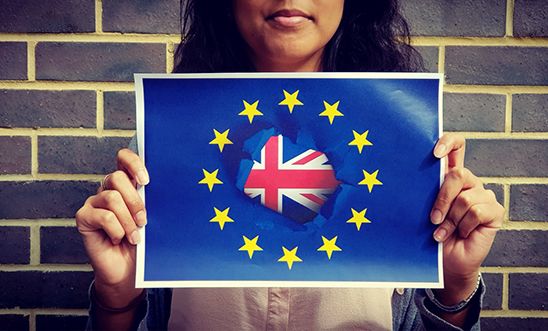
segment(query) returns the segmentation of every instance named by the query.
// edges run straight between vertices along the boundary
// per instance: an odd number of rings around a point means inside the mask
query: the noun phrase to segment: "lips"
[[[308,21],[314,20],[311,16],[299,10],[291,9],[283,9],[285,10],[280,10],[268,16],[267,20],[272,22],[281,27],[291,28],[296,27]]]

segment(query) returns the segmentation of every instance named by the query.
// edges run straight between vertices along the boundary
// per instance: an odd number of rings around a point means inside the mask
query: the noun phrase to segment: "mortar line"
[[[19,175],[0,175],[0,182],[15,181],[78,181],[90,181],[99,182],[104,176],[104,174],[38,174],[37,176]]]
[[[29,316],[33,313],[43,315],[65,315],[84,316],[88,316],[88,309],[64,308],[2,308],[0,311],[0,315],[13,314],[21,315],[25,316]]]
[[[35,81],[36,79],[36,67],[35,54],[35,50],[37,43],[36,41],[28,41],[27,44],[27,77],[28,81]]]
[[[79,309],[59,308],[44,308],[40,309],[34,309],[34,310],[37,314],[44,315],[55,315],[74,316],[88,316],[88,310],[86,309]]]
[[[38,90],[50,90],[54,91],[67,90],[85,90],[120,91],[130,92],[134,90],[134,82],[100,82],[78,81],[52,81],[42,80],[38,81],[16,80],[0,80],[0,89],[15,89]],[[531,94],[548,94],[548,86],[522,85],[476,85],[454,84],[445,84],[443,89],[447,92],[456,93],[473,93],[504,94],[509,93],[516,94],[522,93]]]
[[[35,132],[31,132],[31,137],[30,135],[31,141],[31,174],[32,178],[36,178],[38,176],[39,168],[38,147],[38,138]]]
[[[514,46],[537,47],[546,47],[548,41],[546,38],[538,37],[517,38],[504,36],[500,37],[444,37],[422,36],[413,36],[411,43],[414,46],[481,46],[485,47],[492,46]]]
[[[519,93],[538,94],[544,94],[548,93],[548,86],[544,86],[506,85],[476,85],[454,84],[447,84],[443,87],[445,91],[455,93],[476,93],[499,94],[503,94],[510,93],[515,94]]]
[[[503,225],[510,225],[509,220],[510,222],[510,186],[508,183],[504,183],[506,184],[503,184],[503,206],[505,210],[504,211],[504,220],[505,224]]]
[[[100,136],[96,128],[41,128],[37,129],[25,128],[0,128],[0,136],[49,136],[63,136],[86,137],[98,137]],[[102,136],[119,137],[133,137],[135,130],[123,130],[103,130]]]
[[[166,73],[172,73],[174,66],[174,43],[170,42],[169,41],[166,45]]]
[[[104,94],[102,90],[97,90],[96,93],[96,125],[98,136],[103,136],[104,132]]]
[[[505,108],[505,132],[510,133],[512,132],[512,104],[513,96],[511,93],[507,93],[506,95]]]
[[[505,131],[497,132],[475,132],[453,131],[448,130],[445,132],[454,132],[458,133],[466,138],[471,139],[503,139],[526,140],[543,140],[548,139],[548,132],[503,132]]]
[[[29,260],[30,265],[39,265],[40,263],[40,249],[41,243],[40,232],[40,225],[38,224],[34,224],[30,226],[30,262]]]
[[[547,220],[541,221],[525,221],[515,220],[507,222],[504,225],[504,229],[507,230],[531,230],[548,231],[548,218]]]
[[[90,264],[48,264],[30,265],[26,265],[0,264],[0,271],[7,272],[35,271],[50,272],[88,272],[93,270]]]
[[[40,226],[40,228],[45,227],[75,227],[75,219],[0,219],[0,227],[5,226],[9,227],[12,226],[22,226],[27,227],[35,225]]]
[[[96,0],[95,3],[95,30],[98,34],[99,33],[103,32],[102,21],[102,0]]]
[[[441,73],[445,73],[445,46],[439,46],[438,51],[438,72]]]
[[[525,184],[548,184],[548,177],[479,177],[482,182],[492,184]]]
[[[0,41],[13,42],[11,41],[27,42],[31,41],[38,42],[65,42],[69,43],[74,42],[90,42],[121,43],[155,43],[180,42],[181,38],[179,34],[147,34],[131,33],[109,32],[92,32],[90,33],[45,33],[41,34],[11,33],[0,33]],[[516,39],[518,43],[523,42]],[[97,21],[95,24],[97,29]],[[102,21],[101,23],[101,30],[102,28]]]
[[[534,273],[532,274],[548,273],[548,267],[481,267],[481,272],[484,273],[494,273],[499,274],[506,273],[510,274],[511,273]]]
[[[155,34],[133,33],[107,32],[93,32],[89,33],[46,33],[42,34],[24,33],[0,33],[0,41],[16,41],[25,42],[29,41],[50,42],[117,42],[140,43],[163,43],[170,42],[177,43],[181,41],[181,34]],[[448,37],[426,36],[414,36],[411,41],[412,45],[417,46],[519,46],[546,47],[548,44],[548,39],[540,37],[519,37],[521,38],[503,36],[499,37]]]
[[[483,310],[480,315],[482,317],[505,317],[526,318],[548,318],[548,311],[536,310]]]
[[[508,310],[509,308],[508,302],[509,300],[509,274],[507,273],[503,273],[502,292],[502,302],[501,304],[502,310]]]
[[[548,224],[547,226],[548,219],[543,221],[513,221],[505,222],[501,231],[508,231],[512,230],[519,231],[548,231]]]
[[[30,310],[29,315],[29,331],[36,331],[36,314],[34,310]]]
[[[506,10],[505,31],[505,36],[508,37],[512,37],[513,35],[513,18],[514,14],[515,0],[507,0],[506,3]]]
[[[134,82],[99,82],[77,81],[53,81],[41,80],[37,81],[17,80],[0,80],[0,89],[15,89],[38,90],[50,90],[54,91],[73,90],[86,90],[119,91],[134,91]]]

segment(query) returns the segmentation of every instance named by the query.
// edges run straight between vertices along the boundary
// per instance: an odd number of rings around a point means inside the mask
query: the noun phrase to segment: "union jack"
[[[259,197],[263,205],[275,211],[302,223],[311,220],[318,212],[329,196],[337,187],[340,183],[336,178],[332,167],[328,162],[328,158],[324,153],[311,149],[306,150],[294,144],[282,135],[270,137],[261,150],[261,161],[255,161],[244,186],[244,191],[251,199]]]

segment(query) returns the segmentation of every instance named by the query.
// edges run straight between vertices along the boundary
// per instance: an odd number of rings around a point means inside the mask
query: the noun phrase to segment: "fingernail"
[[[444,144],[439,144],[435,149],[434,151],[434,155],[439,158],[443,157],[445,152],[447,148]]]
[[[139,170],[137,174],[137,180],[140,185],[147,185],[149,182],[149,176],[146,170],[142,169],[143,170]]]
[[[136,230],[132,232],[130,236],[130,240],[133,245],[135,245],[139,244],[140,240],[140,235],[138,230]]]
[[[434,239],[439,242],[445,241],[444,240],[447,234],[447,231],[441,227],[434,232]]]
[[[145,210],[140,210],[135,216],[136,223],[140,226],[142,226],[146,225],[147,221],[146,217],[146,213]]]
[[[436,209],[434,209],[431,214],[431,220],[433,224],[440,224],[442,221],[442,214],[440,210]]]

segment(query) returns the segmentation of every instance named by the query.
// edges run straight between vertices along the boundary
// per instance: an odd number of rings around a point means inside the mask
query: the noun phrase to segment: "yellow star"
[[[292,113],[294,106],[299,105],[304,105],[301,101],[297,99],[299,91],[299,90],[291,94],[289,93],[285,90],[283,90],[284,96],[285,99],[281,101],[278,105],[287,105],[290,113]]]
[[[249,104],[247,101],[243,100],[244,105],[245,109],[238,114],[241,116],[247,116],[249,120],[250,123],[252,123],[254,116],[262,116],[263,114],[257,109],[259,101],[260,100],[255,101],[253,104]]]
[[[355,146],[357,147],[360,154],[362,153],[362,150],[364,146],[369,146],[373,145],[369,140],[368,142],[367,137],[369,130],[368,130],[361,134],[353,130],[354,140],[353,140],[347,145],[351,146]]]
[[[371,221],[365,217],[366,212],[368,208],[366,208],[360,212],[357,212],[355,209],[351,208],[351,209],[353,216],[345,223],[354,223],[356,226],[358,231],[360,231],[361,225],[364,223],[371,223]]]
[[[256,251],[262,251],[263,249],[259,246],[257,244],[258,239],[259,235],[250,240],[245,236],[243,236],[244,241],[244,245],[238,249],[240,250],[238,251],[247,251],[250,259],[252,259],[253,253]]]
[[[233,144],[234,143],[230,140],[228,138],[229,129],[228,129],[222,133],[219,132],[215,129],[213,129],[215,136],[215,138],[211,141],[208,143],[211,144],[218,145],[220,152],[222,152],[225,145],[229,144]]]
[[[230,208],[226,208],[225,210],[221,211],[215,207],[214,206],[215,217],[214,217],[208,222],[218,223],[222,231],[224,228],[225,223],[235,222],[234,221],[234,220],[229,217],[228,214]]]
[[[325,116],[329,118],[329,119],[330,124],[333,124],[334,118],[337,116],[345,116],[338,109],[338,108],[340,101],[335,102],[333,105],[331,105],[325,101],[323,101],[325,109],[322,113],[319,114],[319,116]]]
[[[372,192],[374,186],[377,185],[384,185],[381,181],[377,179],[377,177],[379,170],[377,170],[371,174],[364,170],[362,170],[364,175],[364,179],[357,184],[360,185],[367,185],[370,193]]]
[[[326,237],[322,236],[323,245],[319,248],[318,247],[317,251],[325,251],[328,257],[328,259],[331,259],[332,253],[334,251],[341,251],[342,249],[336,245],[337,237],[338,236],[336,236],[329,240]]]
[[[211,173],[204,169],[201,170],[203,170],[204,178],[200,181],[197,183],[202,184],[207,184],[210,191],[211,192],[212,191],[215,184],[223,184],[223,182],[217,178],[217,176],[219,169],[217,169],[212,172]]]
[[[288,266],[288,267],[290,271],[294,262],[302,262],[302,260],[296,255],[298,247],[297,246],[291,250],[289,250],[286,248],[282,246],[283,252],[284,255],[277,261],[280,262],[286,262]]]

